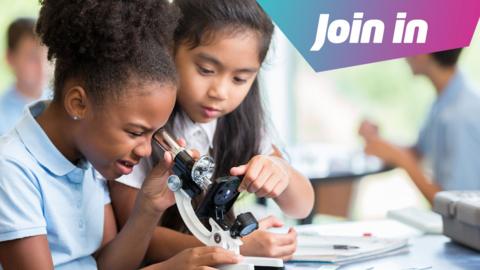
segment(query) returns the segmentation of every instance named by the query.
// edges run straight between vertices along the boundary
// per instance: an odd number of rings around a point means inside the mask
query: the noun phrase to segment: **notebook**
[[[442,234],[443,228],[442,220],[440,215],[431,211],[425,210],[420,209],[411,207],[400,209],[392,210],[387,213],[387,217],[391,218],[404,223],[420,230],[425,233],[432,234]]]
[[[356,262],[364,260],[393,255],[408,252],[408,239],[381,238],[375,237],[362,237],[340,236],[328,236],[305,232],[298,235],[298,247],[292,258],[291,262],[310,262],[330,264],[344,264]]]

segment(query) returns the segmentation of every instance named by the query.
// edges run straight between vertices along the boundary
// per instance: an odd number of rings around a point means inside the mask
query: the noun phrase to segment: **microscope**
[[[171,153],[174,161],[173,170],[173,175],[169,176],[167,183],[168,187],[174,194],[177,207],[182,218],[189,231],[198,239],[207,246],[218,246],[240,255],[241,238],[250,234],[258,228],[258,223],[254,216],[249,212],[238,215],[233,222],[227,222],[226,215],[233,205],[239,195],[238,188],[242,179],[236,176],[228,176],[212,179],[215,167],[214,161],[208,154],[195,161],[185,148],[179,146],[173,138],[164,130],[160,130],[154,136],[154,140],[163,150]],[[240,263],[231,265],[223,265],[218,269],[225,270],[277,270],[284,269],[284,265],[281,259],[262,257],[245,257]],[[206,195],[195,211],[192,205],[191,200],[206,192]],[[209,228],[205,227],[200,219],[208,220]]]

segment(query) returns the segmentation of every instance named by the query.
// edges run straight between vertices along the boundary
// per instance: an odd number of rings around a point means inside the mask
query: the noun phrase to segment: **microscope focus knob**
[[[176,175],[170,175],[167,180],[167,185],[169,189],[173,192],[175,192],[181,189],[183,183],[181,179]]]
[[[257,229],[258,229],[258,222],[251,212],[249,212],[238,215],[235,221],[230,230],[230,233],[233,238],[235,238],[239,236],[242,237],[246,236],[251,233]]]

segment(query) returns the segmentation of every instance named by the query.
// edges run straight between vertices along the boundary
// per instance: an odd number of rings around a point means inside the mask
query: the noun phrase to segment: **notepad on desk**
[[[375,258],[408,252],[408,239],[394,239],[371,237],[357,237],[335,236],[324,236],[313,233],[303,233],[298,235],[298,245],[297,250],[293,256],[292,262],[308,262],[338,264],[345,264]]]

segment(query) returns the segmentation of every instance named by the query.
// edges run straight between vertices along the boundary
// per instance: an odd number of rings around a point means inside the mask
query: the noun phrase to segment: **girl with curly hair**
[[[165,182],[171,163],[171,156],[165,154],[163,163],[156,166],[139,191],[130,218],[118,233],[105,179],[115,179],[130,172],[142,157],[148,157],[151,152],[150,142],[155,131],[166,123],[175,103],[177,81],[175,66],[170,56],[173,31],[179,14],[167,1],[157,0],[43,0],[36,29],[43,42],[48,48],[48,57],[55,62],[54,100],[37,102],[29,107],[14,129],[0,140],[0,265],[5,269],[136,269],[140,265],[162,212],[173,203],[173,197],[166,187]],[[149,266],[149,269],[186,269],[201,266],[238,262],[237,256],[224,250],[203,247],[187,250],[161,264]]]

